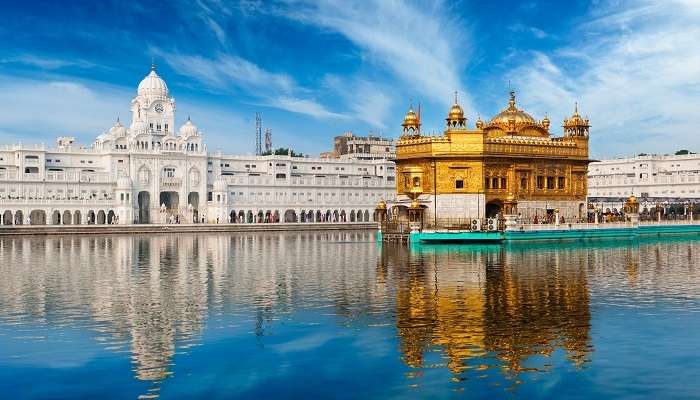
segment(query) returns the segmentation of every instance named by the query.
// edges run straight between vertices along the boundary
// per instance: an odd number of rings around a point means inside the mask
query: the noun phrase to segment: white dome
[[[145,122],[139,120],[137,121],[132,123],[130,127],[130,130],[132,135],[137,135],[143,133],[147,133],[148,129],[148,124],[147,126]]]
[[[126,136],[127,131],[125,127],[118,121],[117,121],[114,126],[110,129],[109,133],[114,137],[121,137]]]
[[[214,192],[226,192],[228,189],[228,184],[224,179],[220,178],[214,182],[213,189]]]
[[[179,130],[180,135],[187,137],[190,136],[196,136],[198,133],[198,129],[196,125],[194,125],[188,117],[187,121],[184,125],[183,124]]]
[[[166,84],[164,80],[158,76],[153,68],[148,75],[139,83],[137,93],[142,96],[159,96],[168,97],[168,89]]]
[[[132,187],[132,180],[127,176],[120,176],[117,180],[117,189],[131,189]]]

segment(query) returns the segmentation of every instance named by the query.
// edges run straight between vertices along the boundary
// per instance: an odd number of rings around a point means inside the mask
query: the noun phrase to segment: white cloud
[[[82,81],[67,77],[57,77],[48,81],[19,78],[7,75],[0,75],[0,107],[3,111],[3,117],[0,121],[0,137],[3,143],[19,142],[52,144],[57,136],[76,136],[82,144],[89,145],[97,135],[110,128],[118,116],[127,127],[131,119],[129,108],[131,98],[135,95],[135,88],[125,88],[92,81]],[[249,143],[248,138],[254,127],[253,122],[227,109],[202,103],[192,102],[182,97],[178,102],[178,121],[184,122],[189,114],[193,120],[205,134],[205,138],[211,149],[221,148],[227,152],[251,152],[251,148],[231,147],[231,143]]]
[[[700,32],[700,3],[696,1],[676,2],[672,5],[649,2],[636,2],[631,8],[618,9],[619,3],[612,3],[600,8],[594,19],[582,27],[573,44],[550,55],[533,52],[532,61],[518,68],[515,75],[521,77],[518,83],[527,98],[531,111],[539,113],[549,111],[550,118],[562,118],[571,114],[574,101],[579,100],[581,111],[591,116],[592,131],[591,136],[593,156],[604,157],[642,152],[671,152],[680,148],[700,149],[700,142],[695,121],[700,100],[700,48],[697,44]]]
[[[201,82],[212,90],[227,93],[233,93],[237,90],[241,90],[255,101],[264,105],[317,118],[343,118],[342,114],[331,111],[321,104],[308,96],[309,90],[299,86],[292,77],[287,74],[270,72],[247,60],[234,55],[220,54],[213,58],[175,53],[168,53],[159,49],[152,49],[153,53],[162,58],[178,73]]]
[[[324,86],[343,100],[351,112],[349,117],[353,119],[363,121],[373,127],[381,130],[386,128],[386,120],[393,118],[391,106],[392,108],[393,101],[390,95],[392,91],[384,85],[375,81],[370,81],[359,77],[353,78],[345,78],[334,75],[327,75],[324,79]]]
[[[17,55],[0,59],[0,64],[19,64],[37,67],[48,70],[53,70],[68,67],[91,68],[96,66],[95,64],[87,61],[78,59],[68,60],[56,58],[45,57],[29,54]]]
[[[431,8],[421,3],[413,3],[396,0],[376,0],[358,3],[351,3],[335,0],[290,2],[289,7],[281,15],[343,35],[363,51],[364,59],[384,67],[399,78],[405,91],[444,105],[450,105],[454,89],[461,91],[462,104],[468,113],[473,113],[471,97],[459,75],[469,58],[470,43],[465,32],[457,27],[457,23],[450,16],[450,5],[437,2]],[[466,22],[461,15],[459,24],[463,26]]]

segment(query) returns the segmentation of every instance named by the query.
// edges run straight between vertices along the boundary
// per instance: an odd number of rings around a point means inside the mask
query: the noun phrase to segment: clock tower
[[[150,72],[138,85],[137,95],[132,101],[131,107],[132,117],[132,134],[139,134],[146,133],[152,135],[160,135],[164,136],[169,134],[174,135],[175,131],[174,123],[175,101],[169,94],[167,86],[163,79],[156,73],[155,66],[152,66]]]

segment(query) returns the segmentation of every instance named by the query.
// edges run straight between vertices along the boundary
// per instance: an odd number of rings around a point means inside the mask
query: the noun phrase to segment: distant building
[[[393,140],[388,138],[384,138],[370,134],[367,136],[356,136],[351,132],[347,132],[342,135],[335,137],[333,151],[321,153],[321,158],[329,158],[352,159],[362,160],[393,159],[395,156],[395,145]]]
[[[25,144],[0,146],[0,225],[86,224],[196,222],[366,222],[372,219],[375,205],[382,199],[390,200],[395,197],[395,170],[393,162],[381,157],[368,157],[371,153],[388,152],[391,147],[375,144],[391,142],[377,138],[350,139],[347,147],[351,153],[363,152],[361,157],[341,157],[334,159],[295,157],[291,155],[238,156],[209,153],[199,130],[189,118],[177,131],[175,124],[175,102],[164,80],[152,69],[138,86],[136,95],[131,102],[132,121],[127,127],[118,122],[98,136],[89,148],[78,146],[73,137],[59,137],[54,148]]]
[[[700,154],[685,154],[683,155],[641,155],[633,157],[604,160],[591,163],[588,170],[589,203],[609,203],[609,207],[619,207],[629,195],[634,194],[642,204],[696,202],[700,201]]]

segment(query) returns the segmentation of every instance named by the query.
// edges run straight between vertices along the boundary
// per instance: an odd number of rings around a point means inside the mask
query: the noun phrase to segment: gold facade
[[[402,136],[397,143],[396,153],[397,175],[397,192],[415,199],[424,194],[483,194],[487,203],[502,205],[509,193],[519,201],[585,201],[587,190],[586,184],[587,166],[589,162],[588,144],[589,122],[579,115],[577,107],[572,117],[565,120],[563,136],[555,137],[550,135],[548,118],[537,121],[524,111],[516,107],[515,96],[511,91],[509,105],[489,121],[477,120],[475,129],[468,128],[464,114],[456,99],[446,119],[446,129],[441,136],[424,136],[420,130],[420,117],[410,109],[404,120]]]

